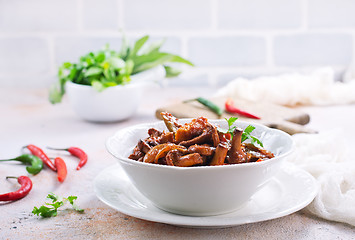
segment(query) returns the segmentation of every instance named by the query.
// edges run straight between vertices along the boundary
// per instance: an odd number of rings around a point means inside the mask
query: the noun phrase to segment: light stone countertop
[[[66,99],[61,104],[53,106],[47,100],[47,90],[30,90],[0,89],[0,159],[10,158],[19,155],[22,146],[32,143],[44,148],[48,146],[57,147],[77,146],[83,148],[89,155],[88,163],[80,171],[76,171],[77,159],[63,155],[69,169],[67,179],[61,184],[57,181],[55,173],[47,169],[35,176],[31,176],[33,183],[33,188],[29,195],[23,199],[12,203],[0,204],[0,239],[323,239],[355,239],[355,227],[344,224],[323,220],[300,211],[287,216],[272,220],[219,229],[201,229],[185,228],[142,220],[125,215],[107,206],[98,199],[93,191],[93,179],[104,169],[115,164],[115,159],[105,150],[105,140],[121,128],[135,124],[155,121],[155,109],[167,103],[174,103],[184,99],[199,96],[207,96],[213,90],[176,88],[172,89],[160,89],[154,88],[146,93],[146,97],[135,116],[129,120],[122,122],[102,124],[98,124],[82,121],[72,111]],[[355,117],[355,105],[345,106],[315,107],[303,107],[302,109],[311,115],[311,121],[307,126],[319,131],[331,128],[338,127],[344,130],[344,136],[348,141],[350,146],[355,144],[355,129],[353,125]],[[50,191],[62,196],[74,195],[78,196],[77,204],[86,210],[84,214],[79,214],[72,211],[61,211],[56,218],[45,219],[35,216],[31,213],[34,206],[39,206],[45,202],[45,197]],[[0,168],[0,193],[12,191],[18,188],[16,181],[6,181],[4,176],[13,175],[28,175],[22,165],[1,163]],[[49,155],[54,157],[52,150]]]

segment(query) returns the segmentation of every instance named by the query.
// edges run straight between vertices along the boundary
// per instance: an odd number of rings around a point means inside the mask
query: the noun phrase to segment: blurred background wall
[[[354,55],[355,27],[355,0],[350,0],[0,0],[0,87],[12,87],[41,88],[49,86],[56,78],[57,67],[64,61],[75,61],[82,54],[99,49],[108,43],[114,48],[120,48],[122,29],[130,40],[148,33],[154,41],[166,37],[164,50],[182,55],[196,64],[195,68],[186,68],[182,76],[170,82],[171,86],[220,86],[238,76],[252,77],[294,71],[309,71],[320,66],[332,66],[340,74],[350,64]]]

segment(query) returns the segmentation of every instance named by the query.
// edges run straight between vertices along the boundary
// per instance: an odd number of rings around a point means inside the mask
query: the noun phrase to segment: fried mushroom
[[[235,128],[234,132],[233,133],[233,138],[231,142],[231,147],[228,153],[229,156],[228,161],[231,164],[236,164],[246,162],[246,155],[243,150],[243,147],[241,142],[243,130],[240,128]]]
[[[189,167],[203,163],[203,159],[200,154],[196,153],[189,154],[185,155],[182,156],[180,151],[176,149],[171,151],[166,155],[166,161],[168,165],[176,166],[181,167]]]

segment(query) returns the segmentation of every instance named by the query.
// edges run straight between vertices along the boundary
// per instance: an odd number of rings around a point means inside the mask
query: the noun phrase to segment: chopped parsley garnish
[[[257,138],[251,135],[252,131],[256,128],[254,126],[250,125],[248,125],[244,130],[242,136],[241,142],[243,142],[249,139],[250,139],[251,143],[256,146],[257,145],[263,147],[263,145],[261,141]],[[227,130],[219,128],[219,131],[225,133],[230,133],[233,139],[233,133],[236,127],[234,124],[238,118],[236,117],[230,117],[229,119],[225,118],[228,124],[228,128]]]
[[[58,213],[58,209],[64,205],[68,202],[72,205],[72,208],[76,211],[81,213],[85,210],[80,208],[73,202],[77,199],[77,196],[68,196],[67,198],[61,197],[53,193],[49,193],[47,197],[47,199],[52,200],[52,202],[50,203],[46,203],[38,208],[34,206],[32,213],[38,216],[41,216],[45,218],[58,216],[57,215]]]

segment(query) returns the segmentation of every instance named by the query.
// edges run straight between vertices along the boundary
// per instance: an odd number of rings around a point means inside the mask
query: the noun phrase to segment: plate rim
[[[312,202],[318,192],[319,188],[315,179],[311,174],[292,163],[287,162],[283,164],[280,170],[289,175],[295,178],[296,174],[301,174],[305,180],[301,181],[295,181],[302,186],[307,180],[311,182],[313,190],[308,195],[300,194],[304,199],[296,205],[273,213],[272,216],[256,219],[252,219],[253,216],[257,216],[257,214],[248,215],[238,219],[238,216],[226,216],[230,213],[213,216],[190,216],[174,214],[163,210],[157,207],[142,195],[141,196],[155,208],[163,213],[163,215],[155,216],[156,215],[138,214],[133,211],[117,206],[105,197],[99,192],[104,190],[98,188],[98,182],[109,172],[114,171],[119,168],[124,175],[122,176],[118,176],[117,179],[123,178],[137,191],[126,175],[121,166],[117,163],[104,169],[95,177],[93,185],[94,191],[98,199],[110,207],[124,214],[140,219],[148,221],[167,224],[184,227],[197,228],[218,228],[231,227],[251,223],[253,223],[270,220],[289,215],[302,209]],[[216,221],[203,221],[199,222],[196,220],[202,220],[211,219]],[[230,222],[225,223],[226,218],[235,220]],[[171,218],[158,218],[165,215]],[[276,179],[280,173],[271,179]],[[225,218],[219,218],[225,216]],[[194,221],[188,221],[189,219]]]

